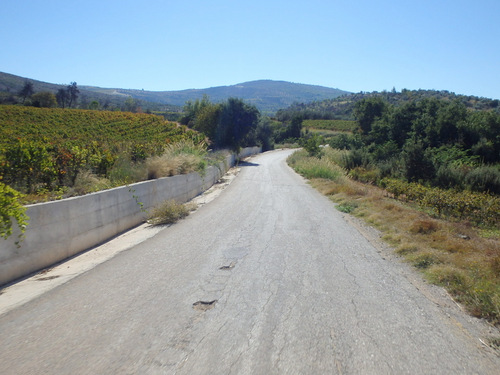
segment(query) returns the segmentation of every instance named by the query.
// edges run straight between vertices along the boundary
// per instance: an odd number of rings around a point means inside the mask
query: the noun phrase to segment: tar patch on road
[[[200,311],[206,311],[210,310],[214,308],[217,301],[218,300],[214,300],[210,301],[198,301],[193,304],[193,309]]]
[[[231,270],[235,267],[236,263],[237,262],[232,262],[228,265],[225,265],[218,268],[221,270]]]

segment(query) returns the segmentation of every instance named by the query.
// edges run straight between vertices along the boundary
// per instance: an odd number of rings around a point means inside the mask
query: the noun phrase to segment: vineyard
[[[419,206],[431,210],[432,214],[438,217],[451,217],[461,220],[468,220],[478,225],[487,225],[496,226],[500,221],[500,198],[496,195],[484,193],[465,191],[455,191],[451,190],[427,187],[417,183],[410,183],[400,180],[387,178],[380,181],[381,186],[397,200],[416,202]]]
[[[357,128],[357,124],[355,121],[345,120],[321,120],[307,119],[303,121],[303,127],[308,128],[333,131],[338,132],[354,132]]]
[[[23,193],[31,194],[43,191],[53,191],[74,185],[78,175],[83,171],[106,178],[112,173],[117,164],[140,162],[151,156],[162,154],[166,146],[184,140],[191,140],[198,144],[205,138],[198,133],[154,115],[104,111],[56,109],[1,105],[0,110],[0,181]]]

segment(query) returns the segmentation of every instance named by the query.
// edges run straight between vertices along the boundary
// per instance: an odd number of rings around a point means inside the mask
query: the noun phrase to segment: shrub
[[[308,153],[310,157],[316,157],[321,158],[322,152],[322,150],[320,146],[321,140],[321,139],[318,135],[314,134],[313,136],[308,139],[305,143],[304,147]]]
[[[24,232],[27,225],[28,217],[25,213],[26,209],[20,202],[22,196],[19,192],[0,182],[0,237],[7,239],[13,232],[12,222],[13,218],[17,223],[17,225],[21,232],[20,238]]]
[[[447,188],[463,189],[463,183],[466,173],[463,169],[455,168],[451,166],[447,165],[442,165],[437,168],[436,177],[435,175],[434,184],[438,187],[444,188],[449,189]]]
[[[492,192],[490,193],[500,194],[500,171],[498,167],[492,166],[484,166],[471,170],[465,177],[465,183],[470,190],[477,191]]]
[[[409,258],[414,266],[418,268],[425,269],[426,269],[435,264],[438,264],[442,262],[437,258],[435,254],[428,252],[423,252],[415,255],[409,255]]]
[[[420,219],[413,222],[408,230],[412,233],[427,234],[437,231],[439,228],[439,224],[437,221],[429,219]]]
[[[348,170],[354,169],[355,167],[366,166],[370,163],[370,156],[367,150],[361,149],[356,149],[349,152],[342,154],[342,157],[339,163],[342,167]]]
[[[167,200],[158,206],[152,209],[148,219],[148,223],[155,225],[159,225],[172,224],[185,217],[189,216],[189,211],[188,207],[184,204],[180,204],[173,200]]]
[[[345,202],[336,206],[336,208],[340,211],[344,213],[352,213],[358,206],[359,205],[355,202]]]
[[[360,182],[373,184],[378,180],[380,173],[381,172],[377,169],[369,169],[362,167],[354,167],[348,174],[348,176]]]
[[[72,189],[77,195],[81,195],[89,193],[107,189],[111,187],[110,181],[104,178],[99,177],[89,171],[82,171],[76,176],[75,184]]]

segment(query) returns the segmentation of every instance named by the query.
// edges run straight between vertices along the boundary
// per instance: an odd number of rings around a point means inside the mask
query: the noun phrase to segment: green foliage
[[[272,137],[273,133],[271,121],[267,116],[260,116],[258,124],[256,130],[256,138],[257,144],[261,146],[263,152],[274,149],[274,142]]]
[[[235,98],[229,98],[227,102],[223,103],[215,137],[215,145],[219,148],[229,147],[236,151],[245,146],[250,145],[247,136],[251,134],[256,129],[260,114],[256,107],[245,103],[243,100]]]
[[[351,202],[353,201],[349,202],[346,202],[338,204],[336,207],[338,210],[344,213],[352,213],[358,206],[359,205],[355,202]]]
[[[472,170],[466,174],[464,183],[470,190],[479,191],[489,192],[497,194],[500,194],[500,166],[483,166]]]
[[[426,154],[423,146],[421,142],[416,142],[413,140],[409,140],[404,147],[402,156],[404,161],[405,175],[406,179],[410,182],[430,180],[434,177],[435,173],[434,166]]]
[[[387,109],[387,103],[379,97],[373,97],[371,98],[365,99],[358,102],[355,104],[353,112],[354,118],[357,120],[362,133],[366,134],[370,132],[373,124],[376,120],[381,118],[385,113]]]
[[[188,101],[184,107],[184,116],[180,119],[181,123],[185,124],[205,134],[211,141],[216,148],[230,148],[234,150],[238,150],[242,147],[249,146],[253,146],[259,143],[267,146],[271,145],[269,123],[261,123],[261,117],[259,112],[256,107],[245,103],[242,99],[230,98],[225,102],[218,104],[212,104],[206,95],[203,99],[194,101]]]
[[[22,89],[19,92],[19,96],[22,97],[24,103],[27,97],[28,98],[30,97],[34,94],[34,90],[33,83],[27,80],[26,80],[24,85]]]
[[[320,158],[322,153],[322,150],[320,146],[322,141],[320,137],[315,134],[309,138],[305,141],[304,147],[306,151],[307,151],[309,156],[313,157],[317,157]]]
[[[341,165],[348,169],[362,167],[380,171],[380,176],[403,178],[410,182],[421,182],[440,187],[481,191],[498,192],[498,168],[492,164],[500,162],[500,115],[490,112],[481,113],[468,111],[465,104],[459,100],[441,101],[434,98],[425,98],[419,101],[408,101],[395,107],[376,95],[356,102],[353,112],[358,121],[361,131],[361,143],[354,146],[348,136],[336,137],[330,140],[331,146],[353,150]]]
[[[57,106],[57,101],[55,95],[49,92],[39,92],[37,93],[32,95],[31,98],[31,102],[33,106],[38,107],[49,108],[53,108]]]
[[[25,213],[26,209],[20,202],[23,195],[1,182],[0,183],[0,237],[6,239],[13,233],[12,220],[15,220],[22,236],[28,223],[29,219]]]
[[[163,153],[166,146],[188,138],[197,143],[204,139],[201,135],[184,127],[166,121],[160,117],[155,115],[100,111],[53,109],[13,106],[0,106],[0,174],[3,182],[26,193],[35,193],[42,189],[57,190],[62,186],[73,186],[79,173],[83,171],[88,171],[100,177],[123,178],[129,182],[127,176],[117,177],[123,173],[112,167],[119,158],[129,164],[143,161],[148,157]],[[136,176],[136,171],[130,171]]]
[[[353,111],[356,103],[362,100],[373,98],[379,98],[385,101],[392,106],[399,107],[411,102],[421,102],[428,101],[449,103],[457,100],[465,106],[468,110],[477,111],[489,111],[485,113],[500,113],[499,101],[486,98],[481,98],[472,96],[458,95],[448,91],[424,90],[408,90],[404,89],[400,92],[392,91],[373,92],[369,93],[365,92],[353,93],[323,100],[319,100],[306,102],[297,102],[285,109],[279,110],[276,114],[276,118],[281,121],[288,121],[294,116],[299,115],[306,119],[313,119],[320,120],[335,119],[354,120]]]

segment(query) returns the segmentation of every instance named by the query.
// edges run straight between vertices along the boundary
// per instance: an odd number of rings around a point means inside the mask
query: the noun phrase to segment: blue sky
[[[58,0],[2,0],[0,7],[0,71],[48,82],[66,84],[75,81],[80,85],[151,90],[176,90],[227,85],[259,79],[281,80],[332,87],[354,92],[410,89],[431,89],[446,90],[462,94],[500,99],[500,0],[453,1],[445,0],[325,0],[289,1],[199,0],[185,1],[133,0],[90,0],[86,1]]]

